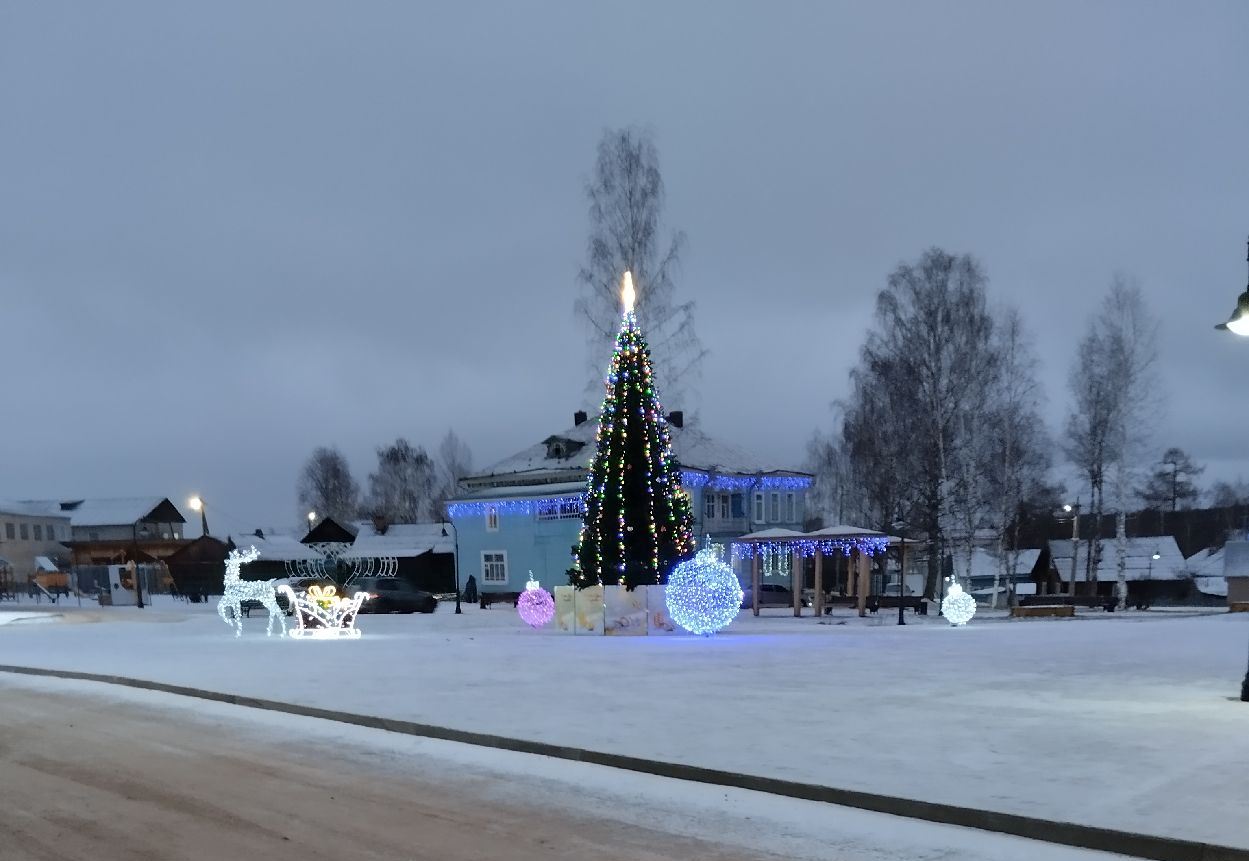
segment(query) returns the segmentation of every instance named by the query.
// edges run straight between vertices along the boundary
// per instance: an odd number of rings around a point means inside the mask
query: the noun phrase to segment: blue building
[[[582,521],[584,489],[595,450],[598,419],[577,411],[573,427],[553,435],[479,473],[460,480],[460,496],[447,506],[456,531],[461,582],[473,574],[481,592],[521,592],[531,573],[547,588],[566,583]],[[690,495],[696,535],[700,544],[709,535],[713,543],[724,544],[742,535],[767,527],[802,528],[807,495],[814,477],[807,473],[764,465],[732,447],[712,439],[692,424],[686,427],[682,413],[674,412],[668,418],[673,450],[681,466],[683,489]]]

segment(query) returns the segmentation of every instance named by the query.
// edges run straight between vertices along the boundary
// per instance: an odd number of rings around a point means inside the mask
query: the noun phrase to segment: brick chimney
[[[683,411],[679,410],[669,412],[667,419],[669,424],[677,428],[683,428]]]
[[[583,410],[579,410],[574,413],[574,426],[579,426],[588,420],[587,412]]]
[[[372,525],[377,535],[385,535],[390,525],[388,518],[382,514],[374,514],[372,517]]]

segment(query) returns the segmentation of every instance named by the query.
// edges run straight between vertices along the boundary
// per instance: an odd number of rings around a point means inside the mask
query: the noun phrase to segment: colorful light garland
[[[760,542],[733,542],[733,554],[738,558],[749,559],[756,556],[766,559],[770,556],[797,552],[800,556],[808,557],[814,556],[817,550],[824,555],[839,553],[849,557],[854,551],[869,556],[873,556],[886,552],[889,542],[888,537],[870,537],[819,539],[799,538]]]
[[[732,568],[720,561],[714,549],[704,547],[693,558],[677,564],[670,575],[666,590],[666,604],[670,618],[679,626],[692,633],[708,636],[726,627],[736,618],[743,599],[743,592]]]
[[[517,611],[523,621],[531,627],[536,629],[547,625],[555,615],[555,606],[553,596],[540,586],[539,582],[532,577],[532,571],[530,571],[531,578],[527,581],[525,590],[519,597],[517,601]]]

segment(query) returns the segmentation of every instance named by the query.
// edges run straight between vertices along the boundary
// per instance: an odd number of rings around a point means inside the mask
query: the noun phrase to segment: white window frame
[[[756,523],[762,523],[766,522],[766,509],[765,494],[761,491],[755,491],[753,494],[753,521]]]
[[[506,550],[482,550],[481,555],[482,583],[504,584],[508,583],[508,563]],[[502,577],[490,577],[489,573],[495,565],[502,565]],[[498,558],[487,559],[488,556]]]
[[[726,492],[719,494],[719,514],[721,519],[726,520],[731,519],[731,495]]]
[[[787,522],[793,523],[797,521],[796,493],[787,491],[785,499],[785,509]]]
[[[780,493],[776,491],[770,492],[769,505],[769,512],[770,517],[769,522],[775,523],[780,521],[781,510]]]
[[[712,520],[716,518],[716,494],[709,491],[704,491],[703,500],[704,507],[703,510],[703,516],[704,520]]]
[[[499,513],[497,507],[493,506],[487,506],[485,512],[486,532],[495,532],[499,531]]]

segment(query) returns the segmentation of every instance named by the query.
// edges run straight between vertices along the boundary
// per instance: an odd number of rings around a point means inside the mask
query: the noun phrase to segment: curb
[[[0,673],[91,681],[165,693],[423,737],[592,764],[679,780],[751,790],[780,796],[826,803],[925,821],[999,833],[1049,843],[1158,861],[1249,861],[1249,850],[977,809],[673,763],[381,717],[351,713],[120,676],[0,664]]]

